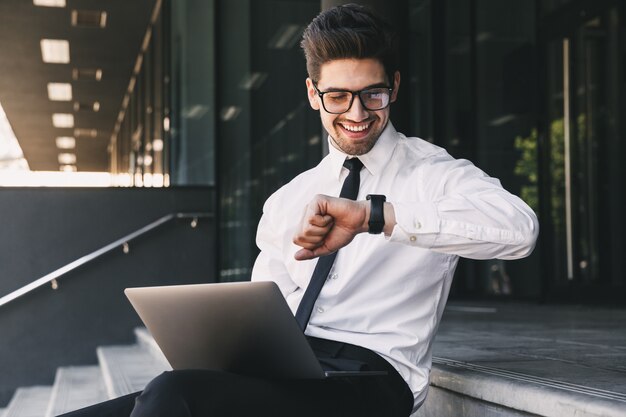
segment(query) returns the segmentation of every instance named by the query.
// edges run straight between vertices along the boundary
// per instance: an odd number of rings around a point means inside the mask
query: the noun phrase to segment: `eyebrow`
[[[367,86],[358,90],[350,90],[343,88],[330,87],[322,91],[323,92],[334,92],[353,91],[360,91],[369,89],[382,87],[389,88],[391,87],[386,83],[384,82],[378,82],[380,83],[375,83]]]

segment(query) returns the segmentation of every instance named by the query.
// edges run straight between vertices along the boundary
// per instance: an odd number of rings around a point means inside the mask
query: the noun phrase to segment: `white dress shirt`
[[[339,251],[328,278],[316,302],[306,333],[311,336],[359,345],[380,354],[398,370],[413,392],[416,406],[424,400],[428,387],[432,342],[444,309],[453,275],[459,256],[475,259],[515,259],[530,255],[539,230],[536,215],[522,200],[503,189],[498,180],[488,176],[469,161],[454,159],[443,149],[418,138],[406,138],[389,123],[371,151],[359,157],[363,163],[358,200],[364,200],[367,194],[383,194],[394,207],[397,223],[391,236],[360,234],[348,245]],[[312,275],[317,260],[296,261],[293,254],[300,248],[291,241],[301,223],[305,207],[315,194],[338,196],[348,170],[342,166],[347,156],[331,145],[329,154],[315,167],[299,175],[272,195],[265,203],[264,212],[258,227],[257,244],[261,251],[253,268],[252,280],[271,280],[277,283],[294,314]]]

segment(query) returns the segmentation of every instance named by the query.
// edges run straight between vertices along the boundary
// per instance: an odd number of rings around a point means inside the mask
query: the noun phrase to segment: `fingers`
[[[293,243],[302,248],[293,256],[298,260],[304,260],[326,255],[336,251],[350,243],[356,234],[367,231],[366,219],[367,215],[367,203],[352,200],[321,195],[316,195],[306,207],[300,228],[293,239]]]
[[[326,228],[330,226],[332,226],[333,221],[333,217],[329,215],[327,215],[315,214],[309,218],[309,223],[311,226],[315,226],[321,228]]]
[[[326,236],[333,226],[333,217],[326,215],[314,214],[306,218],[301,229],[296,236],[294,236],[293,241],[295,244],[303,248],[312,250],[322,245]]]

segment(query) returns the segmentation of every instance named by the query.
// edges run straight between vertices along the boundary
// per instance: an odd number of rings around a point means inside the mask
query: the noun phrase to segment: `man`
[[[417,138],[408,138],[396,131],[389,120],[390,104],[396,100],[401,78],[396,65],[395,37],[392,30],[369,10],[357,5],[345,5],[321,13],[307,28],[302,41],[309,77],[306,82],[310,106],[319,112],[328,136],[330,152],[318,166],[298,176],[268,199],[258,228],[257,243],[261,250],[254,267],[251,279],[276,281],[324,367],[342,370],[366,369],[383,371],[387,375],[308,381],[267,380],[205,370],[173,371],[155,378],[135,401],[136,394],[71,415],[118,415],[147,416],[408,416],[426,399],[433,338],[442,314],[458,257],[514,259],[526,256],[533,250],[537,234],[537,219],[530,208],[469,162],[452,158],[442,149]]]

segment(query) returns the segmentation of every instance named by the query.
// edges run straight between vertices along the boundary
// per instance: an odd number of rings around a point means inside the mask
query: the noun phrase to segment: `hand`
[[[343,198],[338,198],[322,195],[318,195],[307,205],[300,229],[293,239],[294,244],[303,247],[293,256],[298,260],[304,260],[326,255],[336,251],[350,243],[356,234],[368,231],[368,224],[370,204],[366,201],[355,201]]]

